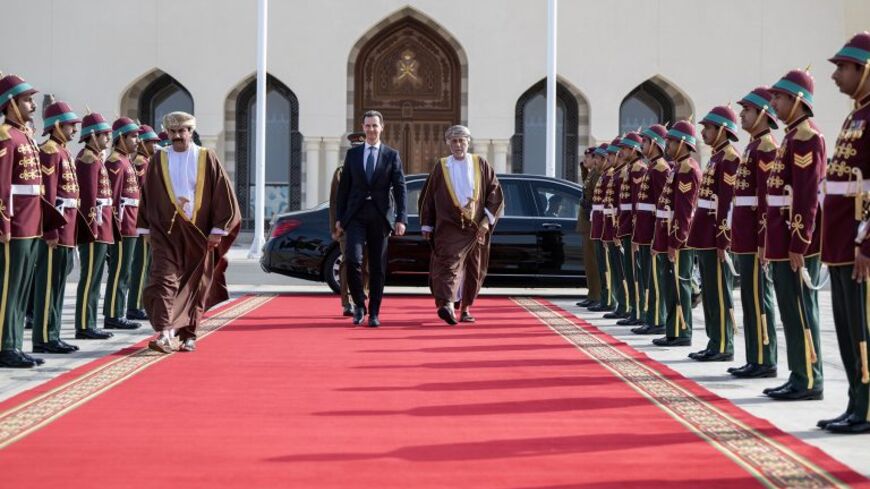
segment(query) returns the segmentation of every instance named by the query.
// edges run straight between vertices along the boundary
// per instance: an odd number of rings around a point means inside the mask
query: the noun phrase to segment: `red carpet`
[[[216,314],[209,327],[222,329],[202,339],[197,353],[159,357],[135,348],[94,363],[0,405],[0,487],[127,488],[477,488],[548,489],[616,487],[759,487],[868,485],[865,479],[817,450],[759,420],[549,304],[526,299],[482,298],[476,308],[477,325],[451,328],[437,320],[429,297],[388,297],[381,315],[385,325],[376,330],[350,327],[350,321],[331,314],[340,309],[336,298],[323,295],[244,299]]]

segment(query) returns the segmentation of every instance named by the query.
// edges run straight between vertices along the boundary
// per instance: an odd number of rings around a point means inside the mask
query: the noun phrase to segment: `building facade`
[[[385,142],[399,148],[408,173],[427,172],[437,157],[447,153],[442,131],[454,123],[468,124],[474,136],[473,151],[487,156],[499,172],[544,173],[545,84],[547,19],[546,0],[412,0],[374,0],[367,3],[336,0],[274,0],[270,2],[267,117],[267,217],[276,212],[309,207],[327,199],[330,178],[347,148],[345,134],[360,128],[360,115],[367,109],[381,110],[386,118]],[[825,61],[854,33],[870,26],[870,3],[865,0],[736,0],[727,3],[685,0],[559,1],[557,176],[577,180],[579,156],[587,146],[641,126],[706,113],[712,106],[736,101],[755,86],[774,83],[786,70],[809,66],[816,79],[816,118],[824,132],[833,138],[849,106],[829,77],[832,67]],[[252,217],[257,1],[253,0],[144,0],[139,2],[34,0],[4,5],[4,14],[8,39],[20,39],[24,49],[0,50],[0,71],[19,74],[44,93],[52,93],[84,112],[86,106],[107,116],[126,115],[153,125],[171,109],[195,113],[202,144],[216,148],[235,182],[248,226]]]

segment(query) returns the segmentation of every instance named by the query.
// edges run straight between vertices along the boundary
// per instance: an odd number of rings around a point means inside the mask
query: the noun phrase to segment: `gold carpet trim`
[[[173,355],[162,354],[144,347],[120,358],[107,363],[39,396],[0,414],[0,450],[57,419],[146,368]],[[265,304],[275,296],[252,296],[240,300],[226,309],[204,320],[197,329],[197,337],[201,339]]]
[[[564,316],[549,306],[531,298],[511,298],[514,302],[536,317],[551,329],[608,370],[694,433],[698,435],[751,474],[767,487],[810,488],[849,487],[813,463],[782,444],[749,426],[687,390],[665,376]]]

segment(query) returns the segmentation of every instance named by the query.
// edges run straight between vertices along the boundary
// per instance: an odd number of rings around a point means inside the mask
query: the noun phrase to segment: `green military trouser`
[[[614,298],[615,312],[619,314],[626,314],[630,312],[630,307],[628,303],[628,288],[623,267],[623,250],[612,241],[607,243],[612,292]]]
[[[783,325],[790,374],[789,381],[795,389],[821,389],[823,385],[823,378],[820,343],[818,299],[818,292],[810,289],[803,284],[800,272],[792,271],[789,261],[776,261],[770,263],[775,292]],[[805,257],[805,265],[813,282],[817,282],[820,268],[819,256]],[[817,355],[813,362],[813,351]]]
[[[637,316],[640,321],[649,325],[650,295],[650,288],[652,269],[651,245],[638,245],[638,251],[634,253],[635,269],[635,276],[636,292],[638,308]]]
[[[95,329],[97,309],[100,293],[100,286],[106,261],[107,252],[110,244],[98,242],[87,243],[78,246],[80,261],[80,277],[77,292],[76,315],[75,322],[77,330]]]
[[[103,311],[105,318],[115,318],[124,317],[127,303],[127,297],[132,260],[135,253],[136,237],[123,237],[110,246],[108,252],[108,276]]]
[[[669,305],[666,322],[666,335],[669,339],[684,338],[692,338],[692,275],[694,263],[694,251],[689,249],[681,249],[676,251],[675,261],[671,264],[666,253],[658,255],[666,264],[665,274],[666,274],[664,291],[665,301]]]
[[[862,383],[862,355],[866,359],[866,344],[868,340],[868,315],[867,306],[870,299],[870,290],[865,282],[859,283],[852,279],[853,265],[845,265],[833,266],[829,265],[834,323],[841,356],[846,372],[849,384],[847,412],[870,421],[870,383]]]
[[[144,308],[142,301],[142,294],[146,285],[151,263],[151,245],[141,236],[135,239],[136,243],[135,248],[130,275],[131,280],[127,302],[127,310],[140,310]]]
[[[602,288],[600,276],[598,272],[597,257],[594,249],[597,243],[589,238],[590,233],[588,229],[581,234],[583,242],[582,246],[584,265],[586,273],[587,291],[587,299],[596,302],[600,302],[602,298]]]
[[[594,240],[594,247],[601,285],[600,300],[601,305],[612,308],[614,304],[614,299],[612,295],[611,279],[608,252],[604,241],[600,240]]]
[[[630,319],[635,320],[642,318],[640,314],[638,288],[636,280],[635,259],[634,254],[632,251],[631,236],[621,238],[622,245],[621,254],[625,285],[627,306],[630,314]]]
[[[699,259],[699,266],[702,284],[701,294],[705,321],[705,327],[708,338],[706,349],[712,351],[725,354],[733,354],[733,326],[733,299],[731,293],[733,282],[733,275],[729,267],[719,260],[717,250],[696,250],[695,252]]]
[[[646,307],[646,324],[653,326],[663,326],[666,324],[667,314],[670,304],[665,300],[666,276],[665,272],[669,264],[666,253],[662,253],[652,256],[652,252],[650,247],[649,274],[649,279],[647,287]]]
[[[36,345],[58,340],[60,336],[66,280],[73,268],[75,248],[58,245],[53,248],[49,247],[44,240],[38,240],[38,256],[35,274],[35,282],[33,302],[33,332],[32,343]]]
[[[37,256],[37,244],[42,240],[37,238],[21,239],[12,238],[8,243],[0,244],[0,273],[2,273],[0,288],[0,349],[5,350],[21,349],[23,345],[23,338],[25,322],[25,312],[35,270],[35,263]]]
[[[756,253],[735,255],[741,284],[741,301],[743,312],[743,332],[746,349],[746,362],[750,364],[772,366],[777,365],[777,342],[776,335],[773,284],[766,272],[762,268]]]

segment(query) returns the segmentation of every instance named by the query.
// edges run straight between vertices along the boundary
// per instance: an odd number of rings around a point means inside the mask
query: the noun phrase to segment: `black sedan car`
[[[498,176],[505,196],[505,215],[497,222],[492,240],[488,273],[485,285],[579,287],[586,285],[580,234],[576,227],[582,194],[581,186],[565,180],[531,175],[506,174]],[[338,242],[331,238],[327,202],[311,209],[278,215],[274,220],[261,260],[263,271],[315,281],[326,282],[334,291],[339,292],[339,267],[342,259]],[[417,205],[419,195],[427,175],[416,174],[406,176],[408,225],[405,236],[390,236],[386,284],[399,285],[426,285],[431,248],[430,243],[422,238]]]

